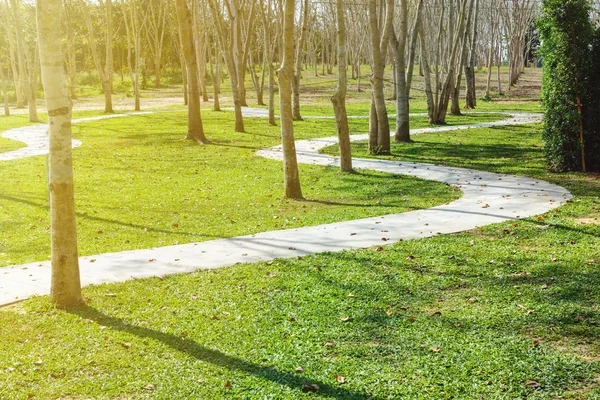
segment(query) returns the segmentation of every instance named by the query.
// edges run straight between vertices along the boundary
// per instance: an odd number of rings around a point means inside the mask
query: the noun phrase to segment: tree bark
[[[284,177],[284,195],[286,198],[303,199],[300,183],[293,129],[292,100],[292,85],[294,62],[294,20],[295,0],[285,0],[284,9],[283,42],[283,60],[279,72],[280,102],[280,113],[281,131],[283,151]]]
[[[238,74],[236,60],[234,56],[234,52],[237,47],[234,38],[239,33],[236,33],[236,25],[231,21],[229,21],[231,36],[229,41],[226,40],[226,24],[219,8],[214,0],[209,0],[209,4],[215,23],[215,34],[226,64],[230,81],[232,96],[234,104],[235,132],[245,132],[243,118],[241,107],[243,103],[239,88]]]
[[[49,131],[50,149],[48,162],[51,224],[51,257],[52,261],[51,286],[51,298],[59,307],[73,307],[83,303],[79,271],[75,214],[73,179],[71,131],[71,102],[69,98],[62,57],[60,24],[55,23],[61,14],[61,0],[36,0],[36,6],[42,77],[49,119]]]
[[[304,0],[303,7],[303,13],[301,33],[297,46],[295,68],[292,84],[293,98],[293,116],[294,120],[302,120],[300,109],[300,82],[302,70],[302,55],[305,39],[306,41],[306,34],[308,22],[308,0]]]
[[[204,134],[200,108],[200,100],[196,54],[194,47],[194,40],[192,26],[192,18],[185,0],[176,0],[175,5],[179,29],[179,33],[183,46],[183,51],[186,65],[189,91],[188,96],[188,131],[186,139],[196,141],[200,143],[208,143],[208,140]]]
[[[17,103],[17,108],[22,108],[25,106],[24,101],[25,98],[29,99],[29,94],[27,88],[27,83],[29,79],[27,72],[26,62],[25,57],[26,57],[24,40],[23,36],[24,32],[22,28],[20,10],[21,2],[18,0],[11,0],[11,5],[13,13],[14,26],[16,42],[16,48],[15,46],[19,74],[18,75],[18,85],[16,85],[16,89],[21,93],[21,103]]]
[[[466,109],[475,109],[477,100],[476,97],[476,79],[475,75],[476,53],[476,49],[478,34],[478,24],[479,4],[479,0],[475,0],[475,5],[473,26],[472,35],[472,41],[470,47],[470,52],[468,64],[465,68],[466,90]]]
[[[406,59],[405,59],[408,30],[408,9],[407,0],[400,0],[400,20],[398,37],[393,30],[390,37],[394,54],[394,58],[396,62],[396,86],[397,90],[396,101],[397,116],[396,121],[395,141],[400,142],[410,142],[409,105],[408,92],[406,82],[406,76],[405,72],[406,66]]]
[[[337,0],[336,5],[337,10],[338,32],[338,85],[337,90],[332,99],[336,121],[340,156],[340,168],[342,172],[352,172],[352,161],[348,122],[346,106],[347,80],[347,63],[346,40],[346,32],[345,13],[343,5],[343,0]]]
[[[112,55],[112,4],[111,0],[107,0],[106,6],[107,10],[107,14],[106,21],[107,23],[105,35],[107,43],[106,50],[105,68],[103,69],[101,65],[98,50],[97,42],[95,37],[93,21],[89,11],[88,6],[85,0],[80,0],[88,34],[88,42],[91,52],[93,61],[98,73],[102,86],[105,99],[105,113],[113,113],[112,100],[112,64],[113,60]],[[111,10],[110,15],[108,10]]]
[[[6,116],[10,116],[10,111],[8,99],[8,94],[6,78],[5,79],[4,70],[3,68],[0,64],[0,74],[1,86],[3,95],[4,109],[4,115]]]
[[[372,101],[375,107],[376,123],[371,123],[371,129],[377,128],[377,143],[375,147],[369,149],[370,154],[389,154],[390,150],[390,132],[389,123],[384,94],[384,82],[385,60],[386,50],[388,46],[393,24],[394,8],[394,0],[385,0],[385,10],[379,10],[385,15],[383,29],[379,29],[380,21],[378,21],[377,8],[377,0],[369,0],[369,22],[371,29],[371,38],[373,57],[373,73],[372,80],[373,92]],[[370,134],[375,134],[371,130]]]

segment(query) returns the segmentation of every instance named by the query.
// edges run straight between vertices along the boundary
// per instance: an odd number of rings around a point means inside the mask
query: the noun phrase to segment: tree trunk
[[[17,108],[22,108],[25,106],[24,99],[29,97],[30,93],[27,89],[27,83],[29,79],[27,72],[26,61],[26,54],[24,40],[23,36],[24,32],[22,28],[20,11],[21,3],[19,0],[11,0],[11,4],[13,11],[14,26],[15,30],[16,44],[16,51],[19,74],[18,75],[18,85],[15,86],[16,90],[20,92],[21,96],[21,103],[17,103]]]
[[[105,68],[103,82],[103,87],[105,95],[105,113],[113,113],[112,94],[113,87],[112,83],[114,58],[113,57],[112,39],[113,35],[112,12],[112,0],[106,0],[106,49]]]
[[[495,46],[495,36],[496,28],[493,23],[494,21],[494,8],[490,6],[490,26],[491,32],[490,45],[489,49],[487,66],[488,68],[487,72],[486,89],[486,99],[491,99],[491,79],[493,63],[493,59]]]
[[[109,18],[108,10],[107,12],[107,25],[105,37],[107,41],[105,70],[102,68],[98,52],[97,40],[95,36],[94,25],[87,4],[84,0],[80,0],[82,10],[87,29],[88,37],[88,43],[92,56],[93,61],[101,81],[102,86],[105,98],[105,113],[113,113],[112,102],[112,86],[111,81],[112,79],[112,11]],[[111,8],[112,2],[109,0],[107,2],[107,10]],[[107,72],[111,73],[109,77]]]
[[[396,80],[397,96],[396,101],[397,115],[396,122],[395,141],[400,142],[410,142],[409,105],[408,93],[405,74],[406,64],[405,56],[408,31],[408,9],[407,0],[400,0],[400,13],[399,36],[393,31],[391,36],[390,36],[396,62]]]
[[[73,307],[83,303],[81,292],[78,258],[75,215],[71,136],[71,107],[63,64],[61,48],[62,37],[57,19],[60,20],[61,8],[61,0],[36,0],[38,35],[43,83],[49,119],[49,133],[50,149],[48,163],[48,178],[49,184],[51,224],[51,260],[52,265],[51,282],[51,298],[60,307]]]
[[[476,79],[475,75],[476,55],[476,51],[478,32],[479,0],[475,0],[475,4],[472,41],[470,48],[470,54],[468,63],[465,69],[466,87],[467,85],[466,94],[466,109],[475,109],[477,100],[476,97]]]
[[[10,116],[10,112],[8,98],[8,94],[6,78],[5,79],[4,70],[3,68],[0,64],[0,74],[1,86],[3,95],[4,107],[4,115],[6,116]]]
[[[293,129],[292,100],[292,88],[294,53],[294,20],[295,0],[285,0],[284,8],[283,37],[283,60],[279,72],[280,102],[280,112],[281,130],[283,153],[284,175],[284,195],[286,198],[303,199],[300,183]]]
[[[220,93],[220,55],[217,49],[215,47],[215,62],[216,74],[213,70],[213,64],[210,60],[210,69],[211,77],[213,84],[213,94],[214,92],[213,109],[215,111],[221,111],[220,106],[219,91]]]
[[[204,134],[200,110],[200,99],[198,77],[198,71],[192,26],[192,18],[189,10],[187,6],[186,0],[176,0],[175,3],[180,37],[183,45],[183,51],[186,64],[189,88],[188,101],[188,133],[185,139],[194,140],[200,143],[209,143]]]
[[[26,58],[28,71],[28,83],[27,87],[28,91],[28,110],[29,122],[40,122],[38,115],[37,108],[37,80],[36,78],[39,65],[38,66],[39,59],[37,49],[37,44],[38,43],[34,44],[33,54],[26,54]]]
[[[428,113],[428,120],[429,124],[435,124],[435,105],[433,93],[432,88],[431,76],[431,72],[428,60],[428,57],[425,50],[426,48],[426,43],[423,25],[421,23],[418,28],[419,32],[420,45],[421,49],[421,57],[420,62],[424,77],[426,99],[427,103]]]
[[[389,154],[390,150],[390,132],[389,123],[384,94],[384,82],[385,60],[386,51],[389,43],[389,39],[392,31],[394,11],[394,0],[386,0],[385,19],[383,29],[379,30],[380,21],[378,21],[377,10],[377,0],[369,0],[369,22],[371,29],[371,38],[373,57],[373,77],[372,81],[373,91],[373,102],[375,106],[377,123],[370,126],[377,126],[377,146],[369,149],[371,154]]]
[[[342,172],[352,172],[352,161],[348,121],[345,101],[346,101],[347,84],[346,35],[346,31],[345,14],[343,4],[343,0],[337,0],[338,41],[338,88],[332,99],[336,121],[340,155],[340,168]]]
[[[214,0],[209,0],[209,5],[215,21],[215,35],[227,66],[234,106],[235,128],[235,132],[245,132],[244,128],[243,115],[241,109],[243,102],[239,89],[238,74],[235,53],[237,47],[235,38],[240,35],[233,21],[229,21],[231,35],[230,39],[227,43],[226,36],[226,24],[221,13],[220,9]],[[244,87],[243,82],[241,87]]]
[[[295,68],[292,85],[293,97],[293,116],[294,120],[302,120],[300,109],[300,82],[302,70],[302,55],[305,39],[306,41],[306,34],[308,22],[308,0],[304,0],[303,7],[303,13],[301,34],[297,46]]]

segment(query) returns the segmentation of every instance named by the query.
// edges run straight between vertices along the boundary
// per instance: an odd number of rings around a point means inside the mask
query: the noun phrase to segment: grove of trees
[[[200,109],[201,102],[212,101],[215,110],[220,110],[220,94],[225,91],[234,109],[234,131],[245,132],[242,107],[251,105],[248,89],[255,92],[256,105],[264,104],[264,92],[268,92],[269,124],[275,125],[275,97],[279,95],[281,133],[284,156],[284,192],[286,197],[302,198],[294,141],[293,121],[302,119],[302,75],[332,75],[337,68],[338,87],[332,98],[340,142],[342,171],[351,172],[346,104],[348,75],[357,80],[356,92],[365,90],[361,82],[370,83],[370,103],[369,150],[373,155],[390,153],[390,127],[385,89],[391,85],[396,106],[395,141],[410,142],[410,93],[424,92],[430,124],[445,124],[447,113],[460,114],[463,108],[474,108],[477,104],[475,70],[487,67],[486,94],[511,90],[528,63],[537,40],[534,25],[539,6],[536,0],[346,0],[327,1],[319,0],[120,0],[37,0],[35,4],[19,0],[0,0],[0,76],[5,114],[9,115],[11,102],[18,107],[28,107],[30,122],[38,121],[36,98],[40,92],[42,79],[51,126],[50,188],[52,210],[63,217],[53,218],[53,237],[61,238],[53,248],[53,265],[60,270],[70,265],[68,274],[55,273],[59,280],[77,273],[76,251],[60,241],[75,241],[72,204],[72,172],[56,165],[70,165],[70,98],[92,94],[103,94],[105,113],[113,113],[113,95],[118,90],[127,90],[134,99],[135,111],[143,108],[142,88],[153,86],[158,90],[165,85],[181,88],[182,101],[188,105],[188,139],[207,144]],[[68,304],[79,301],[75,292],[69,296],[57,296],[56,300]],[[502,67],[508,67],[508,84],[504,87],[500,76]],[[415,74],[423,75],[423,85],[415,85]],[[221,83],[227,76],[230,88],[224,89]],[[370,66],[368,77],[364,76],[366,66]]]

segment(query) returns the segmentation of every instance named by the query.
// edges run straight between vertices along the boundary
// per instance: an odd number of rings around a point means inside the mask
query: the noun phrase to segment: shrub
[[[593,37],[593,29],[590,20],[590,7],[588,0],[542,0],[542,17],[537,21],[542,43],[540,51],[544,64],[544,70],[542,90],[542,99],[545,110],[543,137],[545,144],[545,153],[550,169],[556,171],[564,171],[581,170],[581,148],[579,124],[580,120],[577,104],[577,98],[584,98],[586,82],[590,68],[590,47]]]

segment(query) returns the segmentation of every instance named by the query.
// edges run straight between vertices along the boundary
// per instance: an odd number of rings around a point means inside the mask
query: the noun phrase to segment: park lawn
[[[336,168],[300,165],[305,201],[283,200],[281,163],[255,155],[259,149],[280,144],[279,127],[269,127],[264,119],[245,119],[247,133],[233,133],[233,113],[205,111],[203,115],[206,133],[212,144],[204,146],[183,139],[187,128],[185,113],[165,113],[78,123],[73,126],[74,137],[83,141],[83,145],[74,150],[76,201],[80,255],[86,255],[202,241],[272,230],[320,224],[427,208],[452,201],[460,196],[460,191],[445,184],[380,173],[340,174]],[[9,183],[0,195],[0,266],[47,260],[49,253],[49,223],[46,181],[45,157],[35,157],[2,163],[0,181]],[[335,135],[335,120],[307,120],[296,124],[297,139]],[[367,120],[353,120],[351,127],[357,133],[362,133],[368,124]]]
[[[25,144],[20,142],[5,138],[1,137],[0,138],[0,153],[5,152],[16,150],[20,148],[25,147]]]
[[[525,126],[512,129],[476,129],[455,133],[415,136],[415,144],[394,145],[393,154],[427,162],[444,161],[442,154],[447,153],[446,165],[475,166],[504,173],[524,173],[563,185],[576,196],[569,204],[540,217],[491,225],[470,232],[402,242],[387,246],[230,267],[224,269],[84,288],[87,307],[70,312],[54,309],[46,296],[0,310],[0,398],[208,398],[270,398],[407,399],[464,398],[507,399],[600,398],[600,322],[598,318],[600,294],[600,230],[596,218],[600,218],[600,180],[581,174],[549,174],[544,170],[538,126]],[[317,393],[303,393],[302,386],[318,385]],[[125,133],[112,133],[121,142]],[[163,138],[161,146],[173,145]],[[139,198],[138,208],[147,200]],[[434,143],[447,143],[444,149]]]

